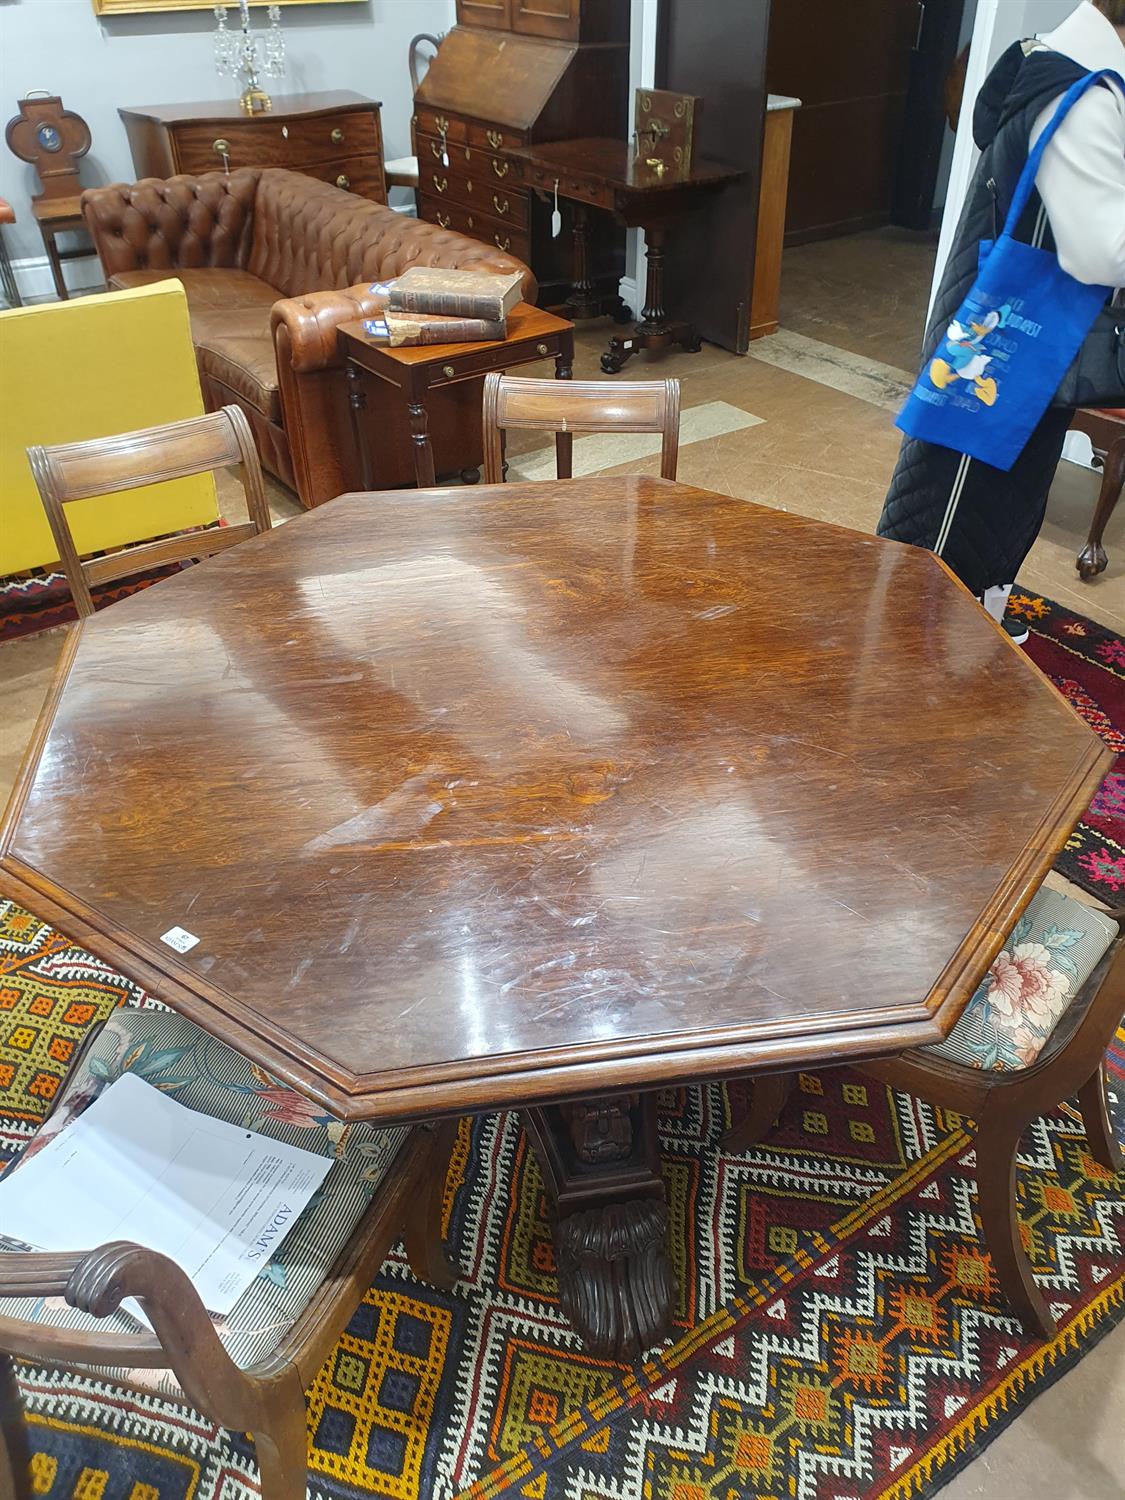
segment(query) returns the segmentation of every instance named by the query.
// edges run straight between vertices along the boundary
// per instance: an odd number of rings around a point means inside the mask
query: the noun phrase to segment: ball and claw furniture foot
[[[1101,456],[1102,481],[1086,544],[1076,558],[1076,568],[1083,581],[1089,581],[1107,569],[1108,559],[1102,542],[1105,529],[1125,487],[1125,410],[1080,410],[1075,415],[1071,430],[1081,430],[1089,436],[1096,456]]]

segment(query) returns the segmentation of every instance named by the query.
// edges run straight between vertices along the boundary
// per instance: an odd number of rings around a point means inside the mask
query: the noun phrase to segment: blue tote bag
[[[895,424],[907,435],[962,452],[1004,471],[1009,471],[1049,404],[1112,289],[1080,282],[1064,271],[1053,253],[1018,241],[1012,236],[1029,200],[1046,147],[1071,107],[1089,88],[1107,76],[1125,88],[1118,74],[1104,69],[1081,78],[1067,91],[1030,154],[1018,182],[1001,236],[994,242],[982,242],[978,275],[926,369],[922,371]]]

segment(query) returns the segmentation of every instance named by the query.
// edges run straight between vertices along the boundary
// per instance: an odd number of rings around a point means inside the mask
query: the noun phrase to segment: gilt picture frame
[[[237,12],[237,4],[232,0],[91,0],[95,15],[101,16],[197,10],[213,10],[217,3],[223,3],[229,11]],[[363,0],[250,0],[251,8],[265,9],[268,4],[275,3],[284,6],[295,4],[313,5],[351,3],[363,3]]]

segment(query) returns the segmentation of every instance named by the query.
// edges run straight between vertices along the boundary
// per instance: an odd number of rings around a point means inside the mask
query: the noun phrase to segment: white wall
[[[978,0],[968,72],[941,229],[931,300],[940,282],[964,201],[979,155],[972,137],[972,118],[976,97],[988,72],[1005,49],[1013,42],[1053,28],[1076,8],[1077,0]]]
[[[0,0],[0,96],[8,116],[15,113],[14,101],[36,87],[56,93],[89,123],[94,142],[81,167],[82,185],[135,180],[135,173],[117,107],[237,97],[233,81],[215,76],[212,53],[213,15],[210,9],[110,17],[95,17],[91,0]],[[411,92],[407,61],[408,40],[417,32],[443,33],[454,24],[454,0],[364,0],[360,3],[286,6],[281,10],[289,63],[285,79],[266,81],[273,93],[347,88],[381,100],[385,150],[389,158],[410,152]],[[42,245],[30,216],[29,197],[38,190],[34,170],[0,145],[0,194],[14,206],[19,221],[4,231],[12,258],[42,257]],[[78,261],[67,267],[72,285],[93,284],[97,263]],[[29,292],[40,266],[18,267]],[[254,30],[267,24],[264,6],[253,11]]]
[[[630,55],[627,130],[631,132],[635,91],[639,88],[653,87],[655,82],[655,61],[658,0],[631,0],[630,17]],[[643,301],[646,276],[644,233],[638,229],[629,229],[626,233],[625,274],[620,283],[620,294],[639,318]]]
[[[956,137],[954,132],[947,123],[944,131],[942,149],[934,197],[934,210],[936,215],[943,207],[946,199],[951,172]],[[977,0],[966,0],[963,11],[961,28],[957,45],[957,56],[971,42],[975,25],[977,6]]]

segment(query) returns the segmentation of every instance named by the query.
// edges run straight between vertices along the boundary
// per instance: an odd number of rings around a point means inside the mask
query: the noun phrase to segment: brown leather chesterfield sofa
[[[382,303],[367,290],[372,282],[390,279],[415,264],[524,273],[524,299],[534,301],[537,288],[531,271],[518,260],[473,239],[414,219],[300,173],[269,168],[141,181],[85,190],[81,207],[111,289],[127,288],[175,276],[185,286],[205,403],[211,409],[237,403],[248,416],[264,466],[297,491],[304,506],[312,507],[360,484],[345,381],[337,350],[336,328],[345,321],[372,314]],[[480,464],[481,381],[436,389],[428,406],[435,451],[445,469],[474,467]],[[379,486],[413,483],[412,451],[405,410],[386,385],[371,384],[366,418],[379,436],[370,446]]]

